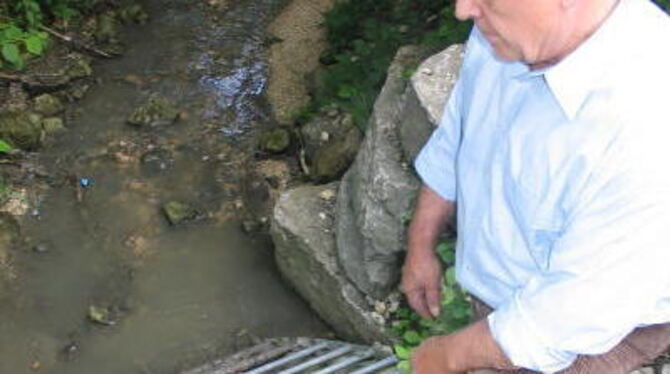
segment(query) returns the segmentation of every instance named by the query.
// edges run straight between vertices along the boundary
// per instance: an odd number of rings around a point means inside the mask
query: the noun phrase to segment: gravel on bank
[[[325,29],[321,26],[323,22],[323,14],[335,4],[336,0],[292,0],[281,12],[268,28],[269,33],[282,41],[271,45],[269,52],[269,63],[270,73],[267,94],[273,109],[273,115],[280,124],[288,124],[298,112],[308,104],[310,99],[306,87],[305,76],[318,67],[320,54],[324,51],[327,46]]]

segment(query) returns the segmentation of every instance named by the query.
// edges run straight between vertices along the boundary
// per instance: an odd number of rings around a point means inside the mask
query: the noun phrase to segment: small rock
[[[312,164],[312,173],[311,177],[315,180],[321,182],[325,182],[338,179],[349,167],[356,156],[362,140],[362,136],[360,132],[356,127],[351,127],[342,138],[334,140],[316,150]]]
[[[29,367],[31,371],[32,370],[35,371],[39,370],[42,366],[41,362],[37,360],[31,363]]]
[[[111,317],[111,313],[108,308],[105,308],[97,306],[91,305],[88,311],[87,316],[90,321],[95,323],[107,326],[111,326],[115,324],[115,321]]]
[[[336,198],[336,193],[334,190],[328,189],[326,189],[319,193],[319,197],[324,200],[330,201]]]
[[[318,212],[320,213],[318,215],[320,219],[325,220],[327,217],[326,213],[322,212]]]
[[[46,134],[52,134],[64,131],[66,129],[64,125],[63,119],[56,117],[50,117],[42,120],[42,128]]]
[[[383,315],[385,314],[387,310],[387,306],[384,302],[380,301],[378,301],[374,303],[374,306],[375,312],[381,315]]]
[[[244,233],[249,234],[260,231],[260,230],[262,226],[260,222],[253,220],[243,220],[241,224],[242,230]]]
[[[49,251],[49,248],[47,244],[43,243],[39,243],[32,247],[33,252],[41,254]]]
[[[664,364],[661,371],[661,374],[670,374],[670,363],[666,364]]]
[[[164,214],[168,221],[172,225],[176,225],[195,219],[198,215],[198,211],[190,205],[180,202],[176,201],[172,201],[163,205],[162,209]]]
[[[162,148],[155,148],[143,154],[140,159],[142,163],[143,171],[150,173],[157,173],[162,172],[168,169],[172,166],[174,162],[173,157],[170,151]]]
[[[45,116],[53,116],[62,112],[65,108],[61,101],[56,97],[50,94],[43,94],[38,96],[34,99],[35,111]]]
[[[384,325],[386,322],[386,321],[383,316],[376,312],[371,312],[370,315],[372,319],[376,324],[380,325]]]
[[[323,142],[327,142],[330,138],[330,134],[327,132],[323,131],[321,134],[320,139]]]
[[[137,126],[144,127],[144,126],[151,127],[170,125],[179,117],[179,109],[170,101],[162,96],[154,95],[149,98],[147,102],[135,109],[133,113],[127,118],[127,123]]]
[[[433,75],[433,71],[432,70],[428,68],[425,68],[421,70],[421,72],[422,74],[430,76]]]
[[[273,153],[280,153],[286,151],[290,145],[290,134],[288,130],[283,128],[276,128],[271,130],[270,130],[263,133],[260,138],[260,149],[266,152]]]
[[[149,15],[144,10],[140,4],[134,4],[127,7],[120,9],[118,12],[120,20],[125,23],[131,23],[144,24],[149,20]]]
[[[72,341],[63,347],[62,352],[66,359],[67,360],[72,360],[80,351],[80,346],[78,342]]]
[[[15,145],[25,150],[34,150],[40,147],[42,143],[42,131],[41,116],[33,113],[19,112],[6,112],[0,114],[0,138],[11,141]]]
[[[119,29],[119,24],[113,12],[108,12],[102,14],[98,16],[97,21],[97,26],[94,32],[94,36],[96,40],[100,43],[112,43],[118,41]]]
[[[85,56],[77,54],[72,54],[71,57],[70,64],[67,69],[65,73],[69,80],[88,77],[92,75],[93,71],[88,60]]]

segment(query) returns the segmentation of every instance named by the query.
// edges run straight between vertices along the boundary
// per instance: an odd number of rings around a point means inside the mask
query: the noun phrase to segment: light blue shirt
[[[648,0],[622,0],[602,26],[576,50],[559,63],[543,71],[530,71],[526,65],[499,61],[476,28],[468,41],[463,67],[440,124],[414,163],[424,183],[444,198],[457,202],[458,239],[457,250],[457,279],[467,290],[496,309],[487,319],[494,338],[515,365],[543,372],[554,372],[569,366],[579,354],[599,354],[611,349],[636,327],[670,321],[670,19]]]

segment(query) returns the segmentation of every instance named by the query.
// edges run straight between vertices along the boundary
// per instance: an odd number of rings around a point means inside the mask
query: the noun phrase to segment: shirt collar
[[[549,87],[568,118],[574,119],[590,93],[599,88],[614,67],[622,58],[622,46],[630,45],[635,42],[632,35],[638,27],[645,27],[636,18],[640,14],[639,9],[640,5],[648,0],[620,0],[616,7],[601,26],[575,50],[558,63],[544,70],[544,77]]]

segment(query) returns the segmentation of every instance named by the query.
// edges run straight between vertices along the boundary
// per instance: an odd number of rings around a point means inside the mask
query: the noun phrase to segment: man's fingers
[[[416,290],[406,291],[406,296],[411,307],[415,311],[420,315],[425,318],[432,318],[425,296],[423,289],[414,289]]]
[[[426,289],[425,297],[427,304],[428,310],[433,318],[437,317],[440,313],[441,296],[439,287],[430,287]]]

